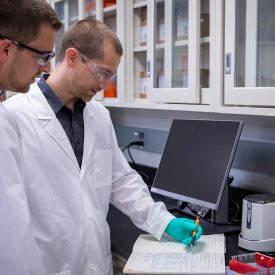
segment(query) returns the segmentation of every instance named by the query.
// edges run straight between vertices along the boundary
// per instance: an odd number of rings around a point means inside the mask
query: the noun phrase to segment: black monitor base
[[[178,207],[177,209],[181,212],[183,212],[196,217],[198,213],[199,216],[205,217],[210,221],[215,224],[224,224],[228,223],[229,219],[229,186],[232,182],[234,178],[233,177],[229,175],[225,184],[221,198],[218,205],[219,205],[217,209],[216,210],[207,208],[193,211],[190,208],[190,207],[187,202],[178,201]]]
[[[212,234],[227,233],[233,233],[235,234],[240,232],[241,228],[241,226],[239,225],[230,225],[232,224],[224,225],[217,224],[201,219],[201,225],[203,230],[203,234],[206,235]],[[183,212],[176,208],[173,208],[169,209],[169,212],[175,216],[181,218],[190,218],[190,215],[187,214]]]

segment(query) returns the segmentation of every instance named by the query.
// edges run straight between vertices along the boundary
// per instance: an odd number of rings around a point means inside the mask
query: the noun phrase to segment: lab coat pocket
[[[66,271],[58,273],[50,274],[51,275],[71,275],[71,270],[67,270],[69,271]]]
[[[112,174],[112,155],[113,151],[111,150],[96,150],[95,152],[94,167],[94,186],[95,188],[99,188],[112,185],[111,184]]]

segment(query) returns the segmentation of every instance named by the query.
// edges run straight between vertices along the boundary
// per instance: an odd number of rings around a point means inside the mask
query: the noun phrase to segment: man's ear
[[[11,52],[12,46],[12,42],[8,39],[3,39],[1,40],[0,41],[0,60],[2,60],[8,57]]]
[[[79,57],[79,53],[78,50],[77,50],[74,48],[68,48],[66,51],[66,55],[65,57],[66,61],[69,65],[73,65],[76,64]]]

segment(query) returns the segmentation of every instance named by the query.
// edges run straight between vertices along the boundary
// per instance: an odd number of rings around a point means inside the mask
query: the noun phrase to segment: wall
[[[134,127],[138,130],[143,129],[147,130],[151,133],[160,133],[160,135],[154,134],[156,142],[154,146],[150,145],[148,149],[145,143],[145,149],[132,149],[134,159],[138,163],[152,167],[158,167],[161,156],[161,152],[158,148],[164,148],[167,135],[173,118],[207,119],[240,120],[244,122],[244,127],[230,174],[235,177],[233,185],[249,190],[265,192],[275,193],[275,117],[263,116],[224,114],[197,112],[172,111],[162,110],[156,110],[117,108],[109,108],[113,122],[117,131],[124,126]],[[122,147],[126,145],[123,141],[119,132],[117,132],[118,142]],[[156,150],[152,150],[149,148],[156,148]],[[153,142],[151,138],[148,142]]]

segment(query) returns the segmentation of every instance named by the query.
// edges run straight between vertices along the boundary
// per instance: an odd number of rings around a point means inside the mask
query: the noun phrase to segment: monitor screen
[[[160,194],[176,199],[180,201],[192,203],[216,210],[218,208],[231,166],[243,125],[243,123],[238,121],[198,120],[185,120],[175,119],[172,123],[157,173],[155,177],[151,191]]]

